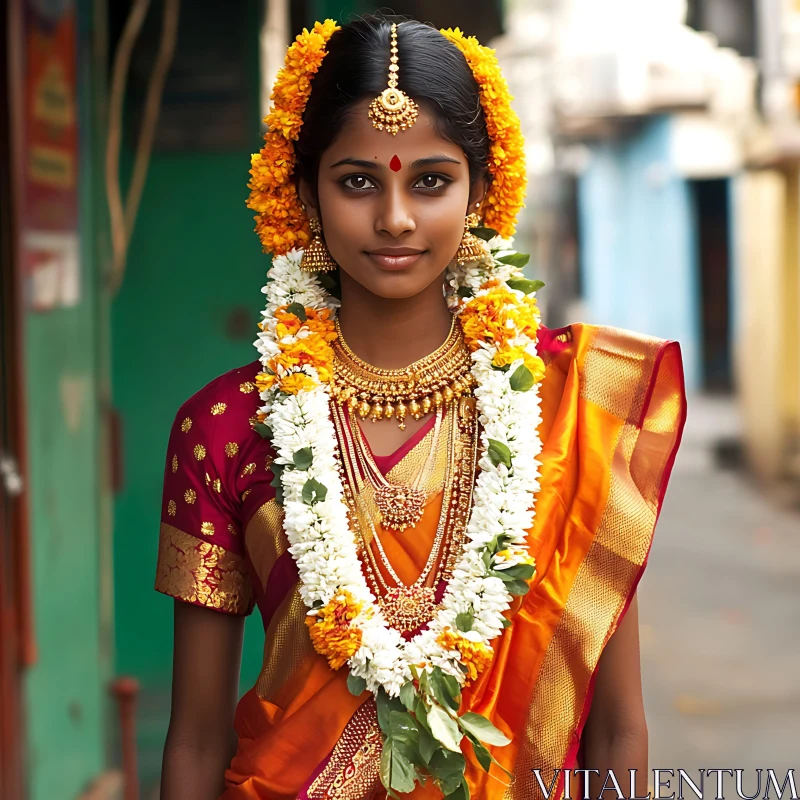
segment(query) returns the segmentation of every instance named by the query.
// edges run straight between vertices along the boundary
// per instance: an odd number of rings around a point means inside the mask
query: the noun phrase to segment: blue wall
[[[590,164],[579,180],[578,199],[583,285],[588,321],[624,328],[660,337],[679,340],[682,346],[688,387],[698,387],[701,380],[699,273],[697,261],[697,236],[691,188],[687,180],[674,172],[670,162],[671,119],[665,116],[651,119],[626,139],[592,145]]]

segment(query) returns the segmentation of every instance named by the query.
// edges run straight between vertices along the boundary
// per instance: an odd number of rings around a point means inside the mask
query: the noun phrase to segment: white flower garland
[[[366,583],[350,527],[335,452],[336,436],[329,412],[329,391],[311,366],[295,367],[315,380],[315,388],[287,395],[276,385],[261,392],[262,408],[281,470],[285,529],[300,576],[300,593],[312,616],[334,599],[349,595],[360,609],[349,625],[360,630],[360,646],[347,662],[351,674],[363,679],[373,694],[382,688],[391,697],[399,696],[401,688],[412,679],[412,665],[437,666],[464,685],[465,677],[460,650],[443,648],[440,639],[446,628],[473,643],[489,648],[507,624],[504,614],[514,599],[508,583],[497,574],[529,563],[527,543],[534,516],[534,502],[538,487],[540,401],[537,383],[526,391],[512,388],[511,377],[524,361],[519,358],[504,372],[491,365],[498,348],[485,343],[472,355],[477,407],[482,430],[478,473],[472,512],[467,525],[464,548],[438,610],[427,628],[408,641],[386,623],[380,608]],[[300,270],[301,249],[274,258],[266,287],[267,302],[257,346],[264,369],[283,345],[311,333],[302,326],[294,338],[278,343],[274,315],[279,307],[296,304],[315,309],[336,309],[339,302],[325,291],[317,277]],[[480,296],[491,290],[483,286],[489,280],[524,280],[520,268],[497,260],[514,253],[511,242],[497,237],[489,242],[485,259],[448,271],[448,301],[456,310],[464,293]],[[536,340],[518,331],[509,342],[535,358]],[[311,452],[310,465],[297,466],[294,459],[299,451]],[[308,492],[309,481],[315,481],[328,491],[317,494]],[[470,626],[457,625],[460,614],[472,617]],[[498,460],[496,442],[508,448]],[[524,292],[509,288],[521,301]]]

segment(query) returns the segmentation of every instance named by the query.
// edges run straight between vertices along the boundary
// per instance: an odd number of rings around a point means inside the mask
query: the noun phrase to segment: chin
[[[421,274],[410,270],[406,272],[386,272],[365,276],[366,280],[361,284],[373,294],[384,299],[409,299],[428,289],[432,283],[442,278],[442,273],[438,271],[435,275]]]

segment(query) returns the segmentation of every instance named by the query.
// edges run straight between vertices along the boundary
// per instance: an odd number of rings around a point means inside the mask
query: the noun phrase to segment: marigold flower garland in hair
[[[287,51],[284,67],[279,71],[271,96],[273,106],[264,121],[267,126],[264,145],[259,152],[251,157],[248,207],[256,212],[256,229],[265,252],[282,254],[297,246],[304,246],[310,240],[310,229],[292,178],[296,163],[294,145],[302,126],[302,118],[311,90],[311,80],[324,59],[327,42],[339,27],[332,19],[316,23],[311,30],[304,29]]]

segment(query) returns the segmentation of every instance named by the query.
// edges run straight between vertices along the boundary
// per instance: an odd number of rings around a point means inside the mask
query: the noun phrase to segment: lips
[[[381,269],[388,271],[398,271],[406,269],[413,265],[425,251],[413,248],[403,247],[396,248],[383,248],[366,253]]]

